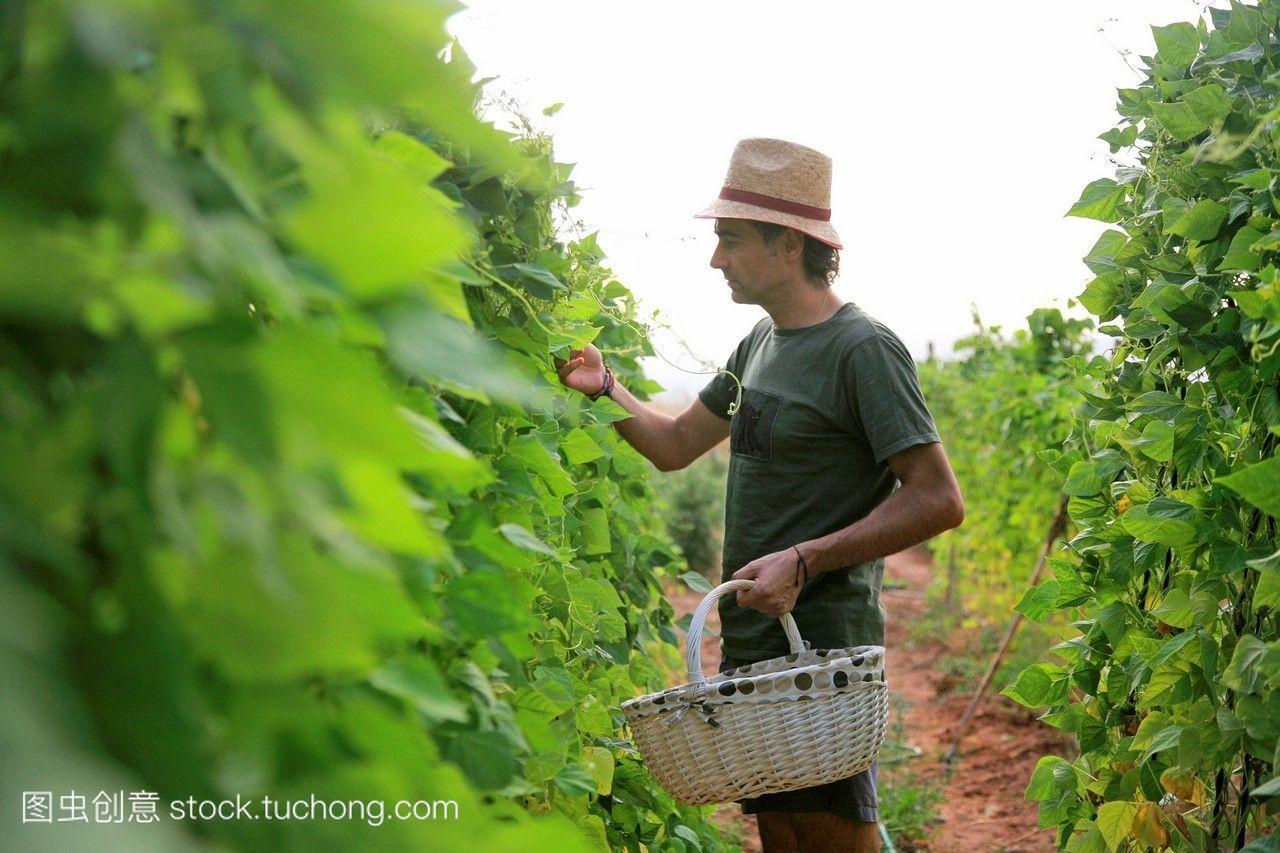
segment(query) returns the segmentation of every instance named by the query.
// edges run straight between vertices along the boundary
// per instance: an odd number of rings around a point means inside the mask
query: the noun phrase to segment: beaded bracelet
[[[602,396],[610,396],[614,387],[614,378],[612,372],[608,366],[605,366],[605,377],[600,390],[593,395],[589,396],[589,399],[594,402]]]

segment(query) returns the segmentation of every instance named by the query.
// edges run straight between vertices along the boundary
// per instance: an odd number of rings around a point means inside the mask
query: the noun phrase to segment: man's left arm
[[[964,504],[960,489],[942,444],[931,442],[910,447],[890,456],[886,462],[902,484],[865,517],[826,536],[800,543],[793,548],[767,555],[744,566],[732,577],[756,579],[757,583],[753,590],[739,592],[737,598],[740,605],[754,608],[776,618],[792,609],[801,590],[795,583],[798,559],[797,548],[807,566],[809,579],[826,572],[876,559],[904,550],[960,525],[964,517]]]

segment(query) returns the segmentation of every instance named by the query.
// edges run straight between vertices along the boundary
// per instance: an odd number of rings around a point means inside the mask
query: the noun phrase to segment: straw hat
[[[793,228],[837,249],[843,249],[838,235],[830,223],[831,215],[830,202],[832,163],[830,158],[813,149],[784,140],[767,138],[748,138],[737,142],[718,200],[694,216],[703,219],[725,218],[744,219],[773,223]]]

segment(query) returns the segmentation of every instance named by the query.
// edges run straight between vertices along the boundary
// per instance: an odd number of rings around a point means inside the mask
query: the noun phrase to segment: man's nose
[[[718,247],[713,253],[710,260],[710,266],[714,269],[724,269],[726,265],[722,257]]]

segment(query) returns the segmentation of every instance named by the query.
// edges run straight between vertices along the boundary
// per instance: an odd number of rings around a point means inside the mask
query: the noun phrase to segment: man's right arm
[[[716,416],[700,400],[696,400],[678,416],[673,417],[656,411],[638,399],[616,380],[610,396],[632,416],[613,424],[624,439],[662,471],[672,471],[684,468],[729,435],[729,421]],[[585,394],[592,394],[599,390],[604,377],[603,363],[598,350],[590,345],[583,350],[573,352],[568,363],[557,360],[556,367],[562,383]]]
[[[639,400],[620,384],[615,383],[611,398],[634,416],[614,423],[620,435],[633,447],[652,462],[661,471],[673,471],[683,468],[729,436],[729,421],[716,416],[697,398],[680,414],[674,417],[657,412]]]

